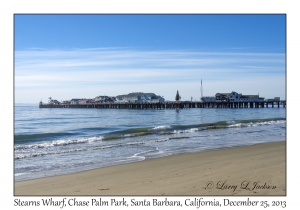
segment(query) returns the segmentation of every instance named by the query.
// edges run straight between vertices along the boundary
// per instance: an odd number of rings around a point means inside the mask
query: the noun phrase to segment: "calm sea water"
[[[256,143],[280,141],[286,139],[286,108],[269,108],[219,109],[214,108],[202,109],[164,110],[92,109],[39,109],[37,105],[21,105],[15,104],[14,169],[15,181],[25,180],[49,176],[65,174],[113,165],[121,164],[176,154],[256,144]]]

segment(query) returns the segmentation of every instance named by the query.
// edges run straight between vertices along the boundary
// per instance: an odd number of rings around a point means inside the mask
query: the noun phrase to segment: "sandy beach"
[[[108,167],[65,175],[18,182],[14,182],[14,196],[25,195],[110,195],[115,196],[119,195],[130,196],[141,195],[145,196],[150,195],[162,196],[181,195],[189,196],[194,195],[286,195],[286,141],[266,143],[250,146],[193,153],[176,155],[127,164]]]

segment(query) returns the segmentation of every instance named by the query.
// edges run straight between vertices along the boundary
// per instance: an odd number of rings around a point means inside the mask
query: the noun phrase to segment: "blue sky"
[[[202,78],[204,96],[212,96],[219,92],[228,92],[235,91],[245,94],[258,94],[263,97],[271,98],[278,96],[285,100],[285,85],[286,15],[14,15],[15,79],[15,103],[36,103],[41,100],[46,101],[49,96],[58,100],[65,100],[73,98],[92,98],[99,95],[107,95],[112,96],[134,92],[152,92],[163,96],[167,100],[174,100],[177,89],[183,100],[188,100],[192,97],[198,101],[200,97],[200,83]]]

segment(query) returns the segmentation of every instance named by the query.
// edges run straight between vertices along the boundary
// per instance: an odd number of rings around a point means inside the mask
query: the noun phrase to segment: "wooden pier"
[[[276,107],[281,107],[286,108],[286,101],[274,102],[202,102],[182,101],[178,102],[174,101],[175,102],[169,102],[147,103],[143,103],[135,102],[111,103],[77,104],[46,104],[40,103],[38,108],[87,108],[110,109],[179,109],[200,108],[268,108],[269,106],[273,108]]]

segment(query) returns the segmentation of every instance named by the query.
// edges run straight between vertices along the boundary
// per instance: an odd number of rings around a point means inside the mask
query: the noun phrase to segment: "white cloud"
[[[56,95],[62,100],[80,96],[75,96],[74,93],[88,97],[93,97],[100,94],[99,90],[106,95],[116,95],[136,91],[153,92],[164,95],[166,99],[173,100],[174,89],[182,88],[182,97],[200,98],[200,80],[203,79],[207,93],[211,95],[223,91],[226,86],[227,92],[233,90],[247,94],[256,93],[259,86],[261,92],[268,89],[271,95],[285,97],[285,55],[268,53],[240,53],[181,51],[144,51],[125,48],[97,48],[93,49],[55,50],[32,50],[15,52],[15,102],[36,102],[44,94]]]

